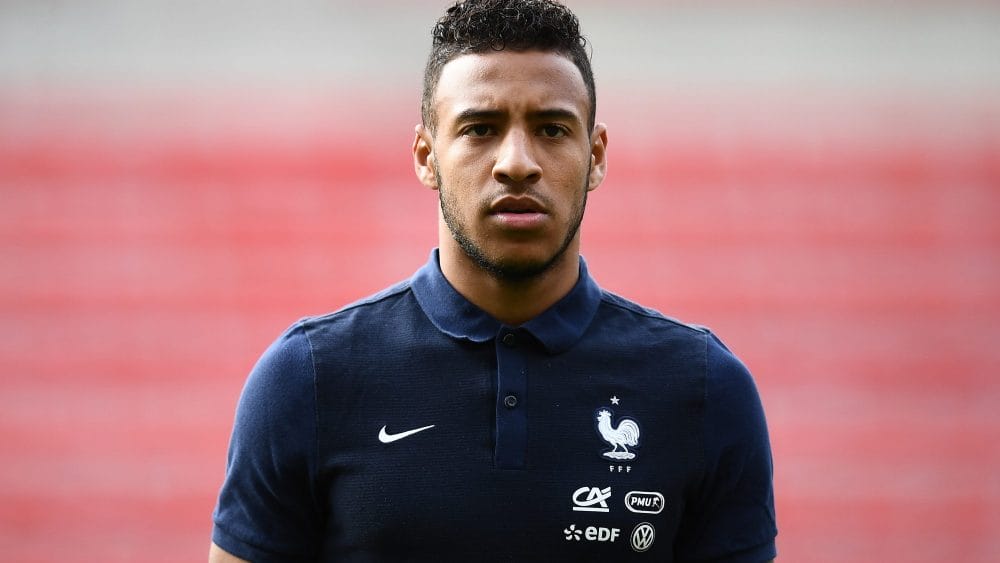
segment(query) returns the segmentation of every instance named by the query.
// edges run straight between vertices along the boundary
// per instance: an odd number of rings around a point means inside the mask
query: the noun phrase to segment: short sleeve
[[[226,474],[214,515],[213,542],[233,555],[256,562],[309,560],[315,555],[319,525],[319,508],[315,494],[316,456],[316,421],[315,378],[309,343],[302,326],[293,327],[268,348],[249,375],[240,398],[229,448]]]
[[[777,532],[774,507],[772,456],[764,413],[758,392],[749,371],[713,334],[708,337],[703,429],[704,459],[703,478],[688,500],[677,546],[677,561],[696,561],[760,563],[776,557],[775,540]]]

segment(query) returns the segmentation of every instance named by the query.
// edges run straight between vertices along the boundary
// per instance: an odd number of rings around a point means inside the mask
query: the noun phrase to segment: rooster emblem
[[[639,445],[640,431],[638,424],[635,420],[628,418],[622,418],[618,423],[617,427],[612,426],[611,418],[613,413],[606,409],[600,409],[597,414],[597,429],[602,439],[612,445],[613,449],[601,454],[607,458],[617,460],[630,460],[635,458],[636,454],[629,451],[627,447],[635,447]]]

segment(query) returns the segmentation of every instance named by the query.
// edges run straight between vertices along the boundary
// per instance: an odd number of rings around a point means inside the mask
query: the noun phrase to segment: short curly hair
[[[580,71],[587,89],[590,104],[588,122],[589,129],[594,127],[596,111],[596,91],[586,40],[581,34],[577,17],[566,7],[552,0],[465,0],[456,2],[437,22],[433,30],[433,40],[424,75],[421,109],[423,122],[432,132],[437,128],[433,100],[442,69],[448,62],[461,55],[505,50],[522,51],[534,50],[558,53],[569,58]]]

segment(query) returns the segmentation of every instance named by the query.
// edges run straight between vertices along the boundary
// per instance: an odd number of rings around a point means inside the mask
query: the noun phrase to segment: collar
[[[438,249],[433,249],[427,263],[417,271],[411,279],[411,287],[421,308],[438,330],[454,338],[484,343],[495,338],[505,325],[460,295],[446,279],[440,269]],[[595,316],[602,294],[601,289],[589,275],[585,260],[580,256],[579,279],[569,293],[547,310],[519,327],[534,336],[548,352],[554,354],[568,350],[578,341]]]

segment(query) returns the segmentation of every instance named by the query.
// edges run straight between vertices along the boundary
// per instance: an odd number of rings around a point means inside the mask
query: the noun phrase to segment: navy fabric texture
[[[680,323],[600,289],[580,260],[580,279],[570,293],[544,313],[519,327],[506,326],[460,296],[441,274],[436,250],[428,263],[410,279],[330,315],[300,320],[267,350],[248,378],[237,410],[226,475],[214,517],[213,541],[228,552],[251,561],[613,561],[766,561],[776,555],[771,455],[763,411],[753,380],[743,364],[708,330]]]

